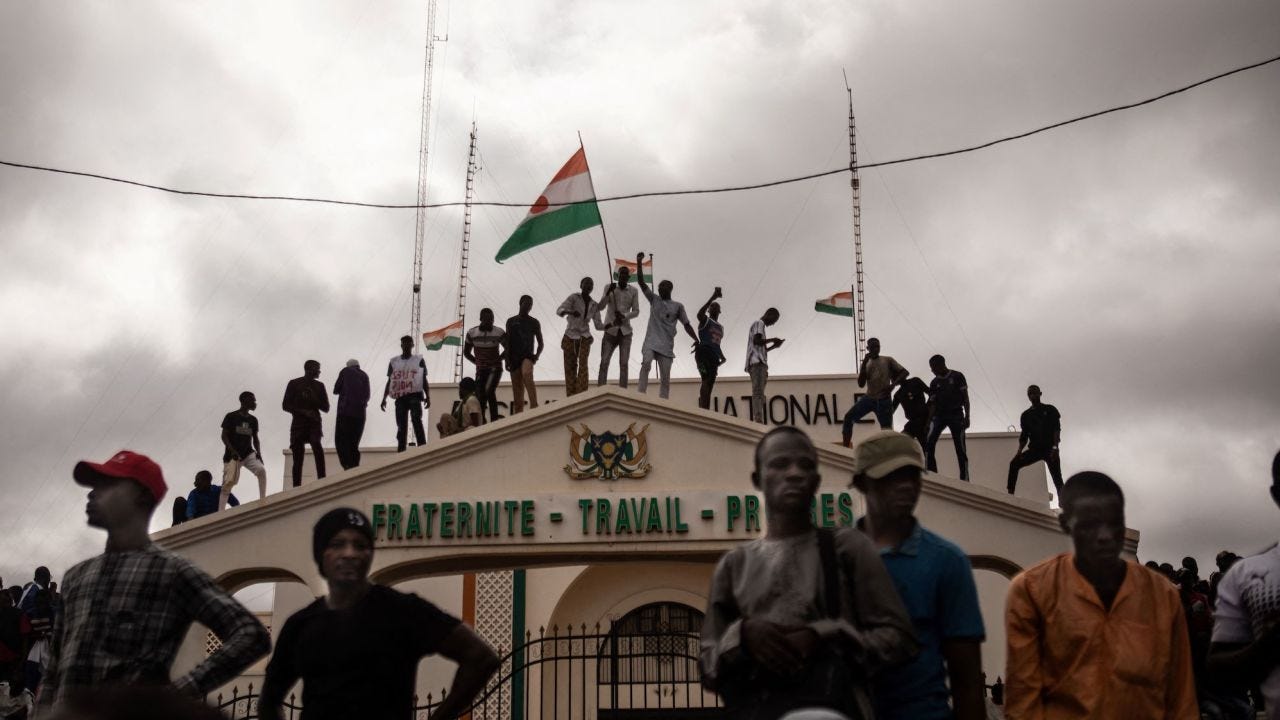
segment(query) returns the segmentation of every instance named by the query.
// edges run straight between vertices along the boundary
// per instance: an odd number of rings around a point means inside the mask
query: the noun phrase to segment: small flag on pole
[[[458,346],[462,345],[463,331],[463,321],[460,319],[455,322],[439,329],[423,333],[423,340],[426,350],[437,351],[447,345]]]
[[[495,259],[499,263],[519,253],[537,246],[602,224],[584,151],[581,147],[560,170],[530,208],[525,218],[499,250]]]
[[[853,317],[853,295],[851,291],[848,291],[835,294],[829,297],[820,299],[815,302],[815,310],[819,312],[848,317]]]
[[[637,272],[638,268],[636,263],[630,260],[614,258],[614,266],[613,279],[617,282],[619,270],[624,267],[628,269],[632,280],[639,280]],[[653,280],[652,269],[653,262],[652,259],[646,259],[643,264],[643,278],[646,283],[652,284]]]

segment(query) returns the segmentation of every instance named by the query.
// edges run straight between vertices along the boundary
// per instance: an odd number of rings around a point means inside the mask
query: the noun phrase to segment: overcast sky
[[[1251,553],[1274,541],[1280,513],[1266,497],[1270,459],[1280,446],[1280,89],[1280,65],[1270,65],[1158,103],[973,154],[862,172],[868,328],[910,370],[925,374],[928,355],[940,351],[971,380],[976,430],[1005,430],[1025,405],[1024,386],[1035,381],[1063,414],[1063,470],[1104,469],[1126,488],[1129,524],[1142,531],[1140,557],[1173,561],[1190,552],[1206,564],[1220,547]],[[954,148],[1153,95],[1280,52],[1280,5],[1270,0],[1228,2],[1051,0],[758,2],[440,2],[429,199],[462,199],[469,123],[479,123],[478,199],[530,203],[582,139],[601,195],[758,182],[833,168],[847,162],[845,68],[853,89],[863,163]],[[196,469],[219,467],[218,423],[243,388],[257,391],[272,488],[279,488],[287,426],[278,397],[308,356],[321,360],[327,382],[350,356],[377,375],[408,325],[415,212],[175,196],[84,179],[0,167],[0,306],[3,316],[0,475],[8,502],[0,503],[0,573],[7,584],[26,580],[37,562],[61,571],[101,548],[103,534],[83,527],[83,491],[69,480],[73,462],[132,447],[160,461],[175,492],[185,492]],[[184,188],[409,203],[415,200],[426,2],[14,2],[0,3],[0,159],[111,174]],[[737,194],[625,201],[601,206],[615,256],[647,249],[690,307],[723,285],[729,369],[737,370],[749,320],[776,304],[787,346],[770,358],[774,374],[852,371],[850,324],[812,311],[813,299],[847,287],[852,277],[848,177],[833,178]],[[491,258],[524,213],[516,208],[476,208],[468,325],[485,304],[505,318],[527,290],[552,339],[561,332],[552,310],[584,274],[605,275],[599,232],[591,231],[495,265]],[[454,311],[461,211],[430,213],[422,326],[444,326]],[[374,410],[365,442],[389,444],[394,422]],[[450,353],[429,358],[434,378],[450,375]],[[676,374],[695,374],[691,359],[679,358]]]

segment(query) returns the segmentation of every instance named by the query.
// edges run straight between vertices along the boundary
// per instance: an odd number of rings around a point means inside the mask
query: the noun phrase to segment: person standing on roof
[[[317,480],[326,476],[324,451],[321,446],[322,430],[321,412],[329,412],[330,407],[326,388],[318,380],[321,371],[320,362],[308,359],[304,364],[304,375],[288,382],[281,407],[292,416],[290,431],[290,446],[292,457],[291,473],[293,487],[300,487],[306,446],[310,446],[314,457]]]
[[[628,387],[628,364],[633,332],[630,321],[639,315],[638,293],[635,287],[628,284],[630,277],[629,267],[623,266],[617,269],[617,281],[606,290],[600,304],[604,311],[604,321],[601,325],[598,319],[594,320],[596,329],[602,331],[601,352],[598,385],[607,384],[608,366],[615,350],[619,351],[619,386],[624,389]],[[643,275],[643,266],[637,271]]]
[[[509,318],[506,323],[507,349],[507,368],[511,375],[511,383],[513,395],[511,414],[521,413],[524,408],[527,393],[529,407],[538,407],[537,394],[534,379],[534,368],[544,348],[544,343],[539,321],[530,314],[533,304],[533,298],[527,294],[520,297],[518,314]]]
[[[724,330],[718,319],[721,313],[721,308],[717,300],[722,297],[721,287],[716,287],[707,302],[697,311],[698,327],[698,340],[695,346],[695,358],[698,370],[702,380],[699,393],[698,406],[703,409],[711,409],[711,395],[717,378],[719,366],[727,362],[721,348]]]
[[[385,413],[388,396],[393,399],[397,432],[397,452],[404,452],[407,448],[408,422],[412,419],[416,444],[420,447],[426,445],[426,434],[422,419],[422,410],[430,407],[430,391],[424,359],[413,352],[415,339],[408,335],[401,337],[401,354],[393,357],[388,363],[387,378],[380,409]]]
[[[664,399],[669,397],[671,365],[674,359],[674,343],[677,321],[681,324],[690,338],[697,344],[698,338],[689,321],[683,304],[672,299],[673,283],[669,280],[660,281],[657,295],[648,287],[641,269],[639,280],[641,291],[650,304],[650,314],[643,347],[642,362],[638,388],[641,393],[647,392],[649,372],[653,362],[657,361],[660,384],[659,396]],[[637,255],[636,265],[642,269],[645,253],[641,252]]]
[[[591,332],[591,321],[598,316],[598,304],[589,296],[595,285],[591,277],[584,277],[580,282],[580,292],[571,294],[557,309],[558,316],[567,318],[567,324],[561,345],[563,353],[566,395],[570,396],[584,391],[589,387],[588,364],[589,353],[593,338]]]
[[[893,357],[880,355],[880,341],[876,338],[868,338],[866,350],[857,379],[858,386],[866,389],[866,394],[855,403],[846,414],[843,420],[842,435],[842,445],[850,448],[854,424],[867,414],[874,412],[881,429],[892,429],[893,404],[891,398],[893,387],[905,381],[909,374]]]
[[[357,359],[349,359],[343,369],[339,373],[333,388],[333,394],[339,397],[336,410],[337,416],[335,426],[335,445],[342,469],[350,469],[360,466],[360,445],[366,421],[367,405],[371,395],[369,376],[361,369]]]

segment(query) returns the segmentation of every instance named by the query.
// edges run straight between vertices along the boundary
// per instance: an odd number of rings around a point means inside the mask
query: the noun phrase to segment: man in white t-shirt
[[[767,357],[769,351],[783,344],[783,338],[766,338],[766,328],[776,323],[781,316],[777,308],[769,308],[762,317],[753,322],[749,331],[745,369],[752,382],[751,418],[753,422],[767,424],[765,389],[768,377]]]
[[[1208,661],[1208,670],[1219,681],[1244,689],[1260,682],[1269,720],[1280,720],[1280,545],[1275,545],[1263,553],[1239,560],[1228,570],[1219,583],[1212,638]],[[1272,484],[1270,491],[1273,501],[1280,507],[1280,453],[1276,453],[1272,466]]]
[[[678,321],[695,344],[699,340],[688,318],[683,304],[671,299],[673,285],[670,280],[664,280],[659,283],[657,295],[650,289],[644,278],[644,272],[639,272],[639,283],[642,292],[650,304],[650,314],[644,343],[638,390],[642,393],[646,393],[650,368],[655,361],[658,365],[660,384],[659,396],[664,399],[669,398],[670,373],[674,355],[674,343]],[[637,254],[637,266],[643,268],[645,253]]]
[[[628,388],[628,365],[633,331],[630,322],[639,315],[638,292],[635,287],[628,284],[631,271],[624,265],[617,270],[617,281],[607,288],[599,304],[599,310],[604,312],[604,320],[602,324],[598,313],[593,319],[594,328],[602,332],[600,354],[600,365],[597,384],[601,386],[607,384],[608,366],[615,350],[619,352],[619,387]]]
[[[430,407],[429,385],[426,378],[427,372],[423,357],[413,353],[414,341],[411,336],[402,336],[401,341],[402,353],[390,360],[387,372],[387,380],[380,409],[385,412],[389,396],[395,401],[395,415],[397,427],[397,443],[398,453],[407,449],[407,425],[411,417],[416,441],[419,447],[426,445],[426,434],[422,419],[422,409]]]

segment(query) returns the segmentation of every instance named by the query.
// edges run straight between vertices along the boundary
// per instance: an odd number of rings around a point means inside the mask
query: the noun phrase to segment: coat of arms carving
[[[652,469],[648,459],[647,439],[645,435],[648,425],[636,431],[634,422],[622,433],[607,432],[595,434],[583,423],[578,431],[570,425],[570,462],[562,469],[573,479],[578,480],[596,478],[601,480],[636,479],[645,477]]]

